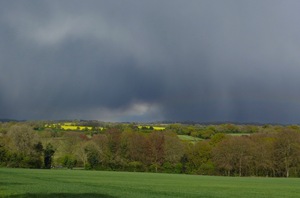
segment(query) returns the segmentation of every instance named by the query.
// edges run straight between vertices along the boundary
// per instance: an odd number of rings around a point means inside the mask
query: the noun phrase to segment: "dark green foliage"
[[[54,148],[53,147],[49,142],[46,146],[46,147],[44,151],[44,166],[46,169],[50,169],[52,164],[52,158],[55,152]]]
[[[169,162],[165,162],[162,166],[162,172],[169,173],[181,173],[182,171],[182,167],[183,167],[181,163],[179,163],[173,164]]]
[[[11,167],[15,168],[24,167],[23,162],[22,164],[23,158],[24,157],[20,154],[14,153],[10,153],[7,159],[6,165],[7,167]]]
[[[0,167],[1,166],[5,165],[5,163],[7,160],[8,155],[8,151],[5,147],[4,141],[3,143],[1,140],[2,140],[0,136]]]
[[[143,166],[144,166],[142,162],[136,161],[131,161],[133,162],[129,162],[128,165],[128,170],[134,172],[138,172],[143,171]]]
[[[67,156],[64,156],[62,160],[62,164],[69,169],[72,169],[76,166],[77,162],[76,158],[75,157],[70,155],[65,155]]]
[[[98,151],[92,148],[88,148],[86,149],[87,157],[88,164],[86,168],[89,169],[93,169],[100,165],[100,157]]]

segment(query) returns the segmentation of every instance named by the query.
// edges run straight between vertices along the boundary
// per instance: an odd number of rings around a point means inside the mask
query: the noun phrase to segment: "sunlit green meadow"
[[[171,174],[141,173],[96,171],[74,170],[43,170],[21,169],[12,169],[0,168],[0,197],[131,197],[193,197],[253,197],[257,198],[264,197],[276,197],[280,198],[285,197],[299,197],[300,189],[300,179],[290,178],[292,179],[280,178],[254,178],[224,177],[206,176]]]

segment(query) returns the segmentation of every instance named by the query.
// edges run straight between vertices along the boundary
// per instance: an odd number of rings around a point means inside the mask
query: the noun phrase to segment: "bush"
[[[62,164],[63,166],[69,168],[67,169],[72,169],[76,166],[77,162],[76,158],[73,156],[69,155],[65,155],[62,159]]]

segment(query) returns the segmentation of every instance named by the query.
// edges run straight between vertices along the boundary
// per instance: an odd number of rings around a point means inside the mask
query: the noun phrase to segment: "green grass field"
[[[200,138],[187,135],[177,135],[179,139],[186,141],[190,141],[195,142],[203,140],[203,139]]]
[[[142,173],[115,172],[97,171],[71,170],[43,170],[21,169],[12,169],[0,168],[0,197],[73,197],[77,198],[82,197],[128,197],[132,198],[149,197],[218,197],[222,198],[227,197],[253,197],[257,198],[264,197],[276,197],[280,198],[285,197],[299,197],[300,189],[300,179],[272,178],[241,178],[187,175]]]

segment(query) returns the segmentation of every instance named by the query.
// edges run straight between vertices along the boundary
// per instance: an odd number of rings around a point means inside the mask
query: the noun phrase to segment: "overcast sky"
[[[161,120],[210,122],[215,121],[277,123],[300,123],[300,0],[135,0],[44,0],[10,1],[0,0],[0,118],[29,119],[96,119],[106,121],[157,121]]]

